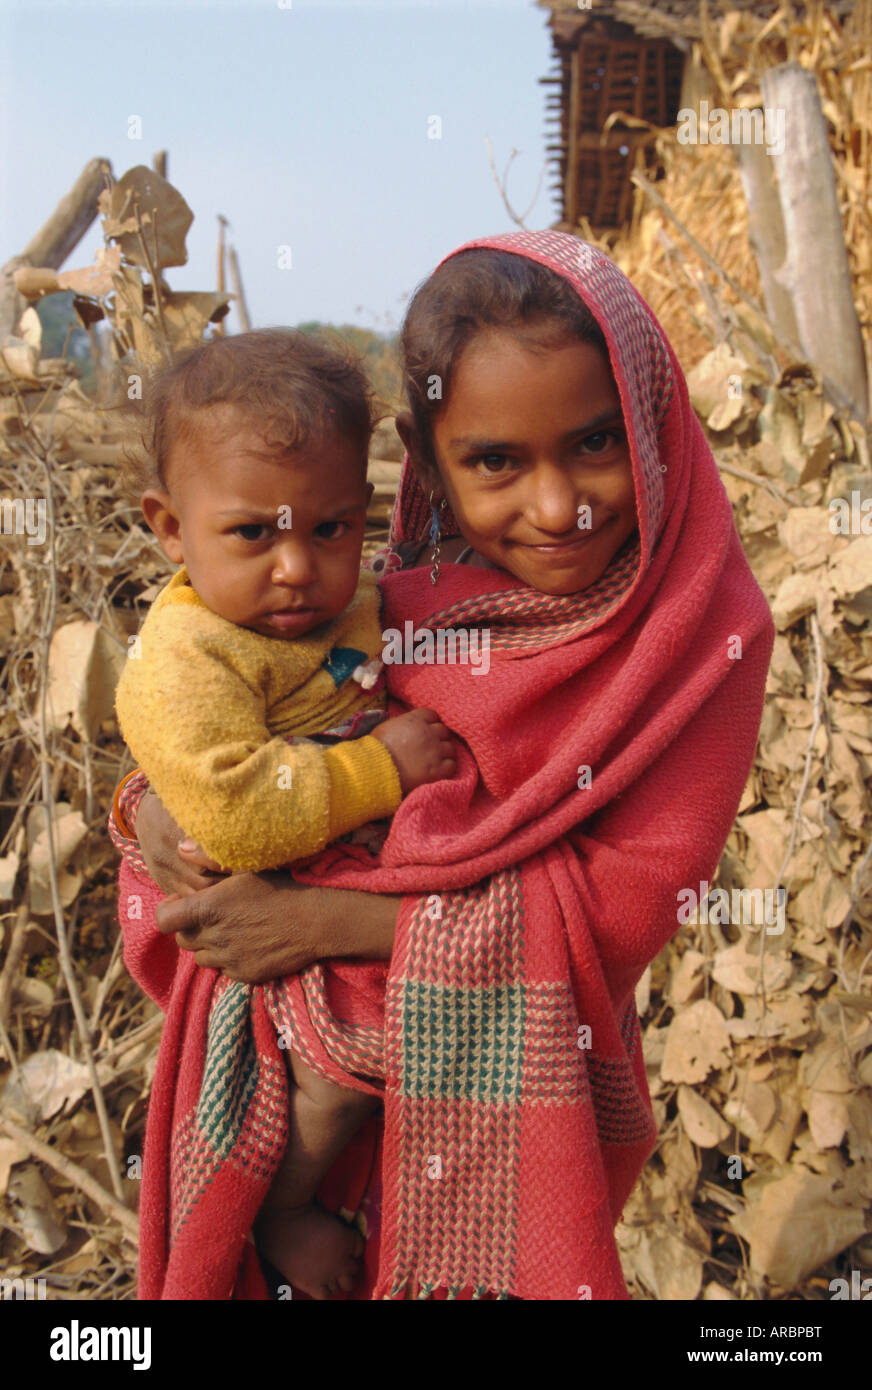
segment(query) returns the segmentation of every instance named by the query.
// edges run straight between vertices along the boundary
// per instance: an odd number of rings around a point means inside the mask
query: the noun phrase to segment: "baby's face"
[[[619,394],[604,354],[594,345],[573,340],[558,346],[535,348],[511,331],[495,330],[475,337],[462,354],[446,402],[434,422],[433,439],[442,485],[464,537],[477,553],[539,591],[554,595],[571,595],[595,583],[637,525],[632,465]]]
[[[336,435],[312,440],[280,459],[270,455],[256,429],[233,409],[224,408],[203,413],[204,428],[192,439],[183,435],[170,450],[167,469],[172,534],[165,538],[155,526],[168,557],[186,566],[194,589],[211,610],[235,624],[277,638],[295,638],[342,613],[357,590],[370,484],[365,483],[365,464],[358,449]]]

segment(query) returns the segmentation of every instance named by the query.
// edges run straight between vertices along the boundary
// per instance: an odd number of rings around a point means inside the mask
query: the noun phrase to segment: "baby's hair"
[[[561,276],[541,264],[523,256],[489,248],[473,248],[450,257],[414,292],[400,333],[406,396],[425,461],[435,468],[432,437],[433,420],[448,398],[452,374],[462,351],[480,331],[491,328],[528,329],[531,340],[544,348],[572,339],[597,345],[609,360],[605,337],[595,318],[569,283]]]
[[[172,445],[185,435],[192,436],[203,423],[201,413],[219,405],[234,406],[262,439],[269,453],[283,454],[304,446],[317,433],[330,433],[350,440],[359,450],[364,473],[374,420],[372,393],[357,356],[347,344],[330,345],[318,337],[286,328],[268,328],[211,340],[179,355],[171,364],[156,371],[144,381],[142,399],[130,406],[147,458],[129,452],[124,462],[127,485],[137,494],[150,487],[167,486],[167,463]]]

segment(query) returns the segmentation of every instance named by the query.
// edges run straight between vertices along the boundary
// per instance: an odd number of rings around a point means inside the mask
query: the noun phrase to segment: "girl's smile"
[[[528,330],[523,335],[505,328],[479,333],[462,352],[452,376],[448,397],[433,423],[433,449],[439,468],[438,478],[422,468],[427,486],[446,496],[467,543],[488,563],[511,572],[536,590],[557,595],[577,593],[595,582],[636,527],[636,504],[629,447],[618,393],[607,359],[596,345],[564,337],[558,344]]]

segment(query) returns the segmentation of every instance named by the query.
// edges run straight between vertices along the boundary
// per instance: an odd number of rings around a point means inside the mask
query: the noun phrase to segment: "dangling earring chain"
[[[433,585],[438,582],[441,545],[441,532],[439,512],[445,510],[447,505],[446,498],[442,497],[438,509],[433,502],[433,493],[431,489],[428,500],[432,510],[432,517],[429,535],[429,544],[434,548],[433,563],[430,576]]]

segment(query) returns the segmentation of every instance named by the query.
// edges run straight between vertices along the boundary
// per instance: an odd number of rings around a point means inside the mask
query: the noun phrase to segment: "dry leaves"
[[[120,484],[120,456],[137,448],[112,406],[126,395],[129,377],[198,342],[227,310],[229,295],[171,290],[159,271],[185,261],[184,239],[192,216],[180,194],[148,170],[130,171],[103,199],[105,246],[92,267],[59,273],[28,270],[21,287],[34,296],[73,288],[82,321],[111,326],[111,350],[97,400],[84,394],[69,363],[41,358],[41,322],[29,307],[0,353],[0,497],[51,498],[55,525],[46,525],[45,544],[29,544],[26,535],[5,535],[0,560],[0,665],[4,690],[0,716],[0,1192],[0,1268],[6,1278],[33,1276],[48,1267],[49,1297],[131,1298],[136,1274],[130,1243],[106,1199],[137,1206],[144,1123],[162,1018],[122,967],[116,912],[117,855],[105,830],[114,787],[131,765],[114,719],[114,690],[132,635],[171,569]],[[367,554],[383,542],[404,452],[391,422],[385,420],[373,440],[375,492],[368,512]],[[73,981],[86,1018],[85,1036],[73,1025],[69,981],[59,969],[55,899],[73,952]],[[105,1127],[96,1114],[86,1050],[91,1049],[107,1112]],[[50,1146],[35,1158],[26,1142],[3,1131],[8,1122]],[[45,812],[46,770],[51,821]]]
[[[618,1241],[633,1296],[661,1299],[665,1285],[652,1236],[668,1236],[677,1266],[692,1270],[701,1253],[700,1226],[712,1245],[703,1270],[701,1298],[829,1298],[829,1279],[872,1267],[872,705],[872,480],[867,441],[836,416],[807,365],[778,358],[770,332],[726,284],[702,265],[668,222],[640,199],[632,233],[616,239],[611,251],[655,309],[688,373],[692,401],[718,461],[748,558],[773,610],[777,627],[758,751],[716,881],[728,889],[785,888],[783,931],[711,922],[685,925],[651,968],[642,1013],[646,1069],[661,1133],[658,1149],[625,1208]],[[746,293],[761,299],[737,166],[729,150],[682,151],[668,142],[660,148],[667,176],[656,186],[681,221]],[[872,218],[857,175],[860,146],[846,136],[869,122],[869,77],[841,78],[837,28],[818,32],[817,77],[828,101],[858,307],[864,327],[872,324]],[[783,60],[788,11],[783,9],[752,53],[746,39],[760,28],[752,12],[728,17],[735,31],[721,54],[735,94],[751,93],[754,66]],[[806,32],[795,33],[793,56],[810,65]],[[692,1165],[678,1138],[697,1156]]]
[[[872,1198],[872,798],[872,536],[861,530],[872,480],[862,443],[839,425],[811,375],[786,374],[775,396],[735,351],[723,347],[706,355],[690,378],[692,402],[706,424],[752,567],[773,608],[778,629],[757,756],[719,872],[718,887],[785,891],[784,913],[767,930],[715,920],[684,927],[652,968],[644,1032],[646,1068],[663,1137],[625,1211],[619,1234],[626,1276],[636,1296],[662,1298],[702,1281],[702,1298],[829,1297],[829,1279],[869,1262]],[[700,1157],[697,1171],[676,1162],[675,1127]],[[700,1254],[699,1226],[717,1242],[718,1261],[709,1266]],[[848,516],[854,528],[845,535],[839,519]],[[671,1259],[674,1283],[664,1273]]]
[[[662,1138],[626,1206],[618,1235],[627,1279],[636,1298],[825,1297],[828,1277],[868,1260],[872,1179],[872,901],[869,848],[872,825],[872,537],[832,528],[841,503],[853,518],[872,493],[868,456],[824,400],[812,374],[796,363],[772,379],[767,327],[709,285],[702,300],[695,268],[649,212],[616,256],[658,312],[690,372],[693,401],[709,433],[750,562],[776,614],[778,627],[759,748],[717,878],[725,889],[785,888],[785,929],[770,935],[712,921],[683,927],[639,985],[646,1069]],[[52,486],[56,519],[52,564],[16,536],[0,558],[0,642],[5,700],[0,722],[0,850],[0,911],[10,902],[3,943],[12,978],[0,982],[3,1063],[0,1115],[16,1113],[110,1192],[128,1157],[140,1152],[160,1019],[125,974],[118,955],[114,903],[116,858],[104,831],[113,786],[129,765],[112,716],[111,694],[127,641],[168,569],[120,489],[116,460],[125,440],[109,412],[81,393],[67,364],[41,360],[38,330],[26,315],[14,340],[0,346],[0,494],[38,497]],[[104,200],[107,252],[75,284],[82,301],[111,322],[116,376],[160,361],[179,346],[198,341],[226,307],[227,296],[172,292],[159,271],[184,262],[190,209],[167,182],[140,168],[129,172]],[[130,1296],[134,1271],[116,1225],[68,1179],[0,1133],[1,1256],[11,1276],[52,1262],[54,1280],[96,1297]],[[671,168],[659,189],[746,289],[758,292],[746,241],[729,225],[742,197],[728,149]],[[88,1014],[90,1040],[110,1113],[108,1140],[94,1114],[82,1040],[71,1027],[67,984],[57,970],[52,885],[74,939],[77,984]],[[372,521],[384,531],[403,451],[388,424],[374,439]],[[51,779],[53,861],[40,777],[45,739]],[[869,239],[857,212],[854,263],[869,263]],[[124,1180],[124,1199],[135,1206],[136,1182]]]

